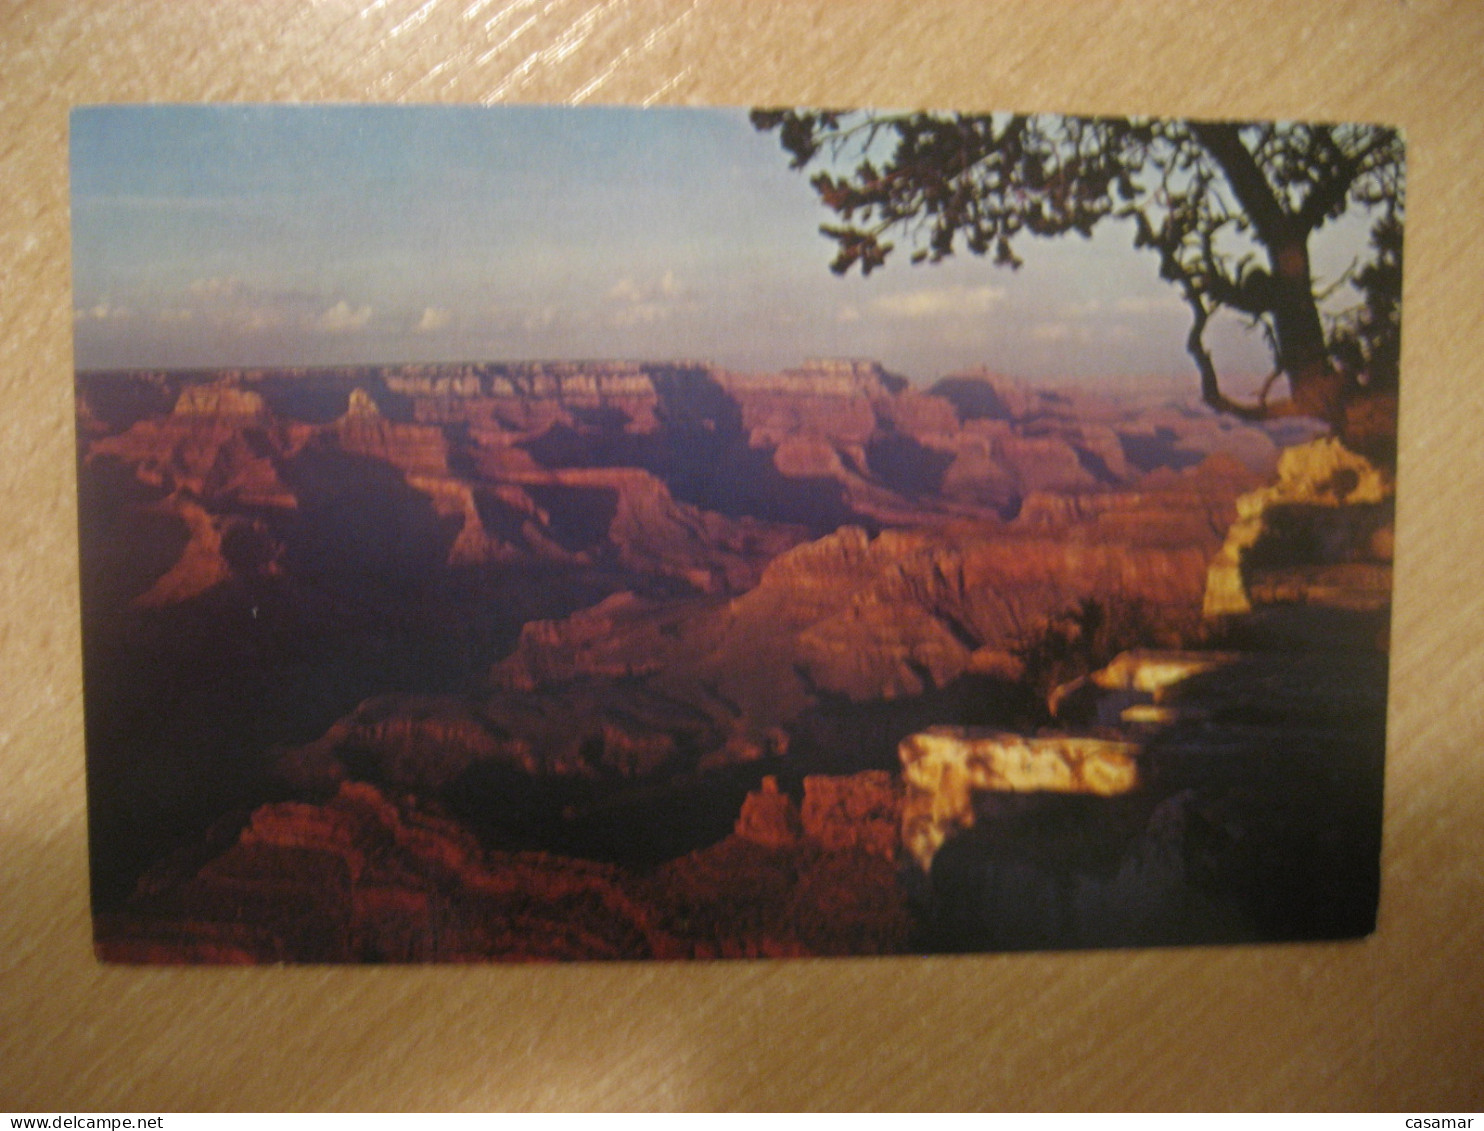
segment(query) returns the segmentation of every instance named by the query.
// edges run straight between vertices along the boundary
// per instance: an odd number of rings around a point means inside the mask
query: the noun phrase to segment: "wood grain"
[[[418,1108],[1478,1108],[1484,1101],[1484,627],[1484,443],[1484,238],[1484,8],[1471,0],[1009,3],[668,0],[401,0],[204,4],[59,1],[0,6],[0,488],[3,492],[0,648],[0,1109],[39,1110]],[[1380,120],[1406,128],[1410,160],[1399,538],[1381,930],[1363,943],[1058,955],[569,968],[139,970],[98,967],[89,950],[77,594],[68,255],[67,112],[74,104],[142,100],[602,101],[749,104],[818,103]]]

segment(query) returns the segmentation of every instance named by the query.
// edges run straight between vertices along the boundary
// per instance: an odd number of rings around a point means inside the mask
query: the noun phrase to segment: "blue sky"
[[[75,355],[79,368],[272,365],[552,358],[700,358],[741,369],[777,369],[811,356],[871,356],[920,381],[979,364],[1032,379],[1092,380],[1122,375],[1194,376],[1182,346],[1189,319],[1174,290],[1159,282],[1153,257],[1132,251],[1130,231],[1106,224],[1092,242],[1074,238],[1022,247],[1026,267],[1012,273],[968,254],[936,266],[911,267],[903,254],[867,279],[831,275],[832,244],[817,232],[829,218],[772,136],[755,133],[742,110],[651,108],[312,106],[85,107],[71,117]],[[1223,368],[1256,375],[1267,363],[1260,343],[1230,324],[1212,335]]]

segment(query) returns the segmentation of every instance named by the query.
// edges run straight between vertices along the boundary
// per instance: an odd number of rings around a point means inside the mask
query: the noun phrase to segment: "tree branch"
[[[1256,404],[1246,404],[1231,400],[1221,391],[1218,374],[1213,359],[1204,345],[1203,335],[1210,316],[1204,301],[1187,276],[1180,279],[1185,300],[1192,312],[1192,325],[1185,344],[1199,371],[1202,400],[1213,409],[1249,422],[1257,422],[1300,414],[1290,400],[1271,404],[1267,400],[1268,394],[1281,369],[1275,370],[1265,382]]]
[[[1385,133],[1379,133],[1369,144],[1352,155],[1339,157],[1332,177],[1316,183],[1299,208],[1297,216],[1299,224],[1307,231],[1313,231],[1322,225],[1331,212],[1343,202],[1363,170],[1366,160],[1389,140]]]
[[[1270,248],[1278,248],[1291,237],[1291,221],[1255,159],[1243,143],[1237,125],[1230,123],[1191,122],[1191,131],[1221,168],[1231,186],[1242,209],[1252,221],[1259,238]]]

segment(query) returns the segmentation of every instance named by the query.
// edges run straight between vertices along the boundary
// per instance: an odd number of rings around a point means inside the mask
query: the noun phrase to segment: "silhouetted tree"
[[[751,120],[759,131],[777,131],[795,169],[821,165],[811,181],[822,202],[844,222],[820,228],[839,245],[831,270],[872,272],[894,251],[889,236],[907,239],[913,263],[942,261],[960,247],[1016,268],[1021,236],[1089,235],[1106,219],[1130,222],[1135,246],[1159,256],[1161,276],[1178,288],[1193,317],[1186,344],[1199,372],[1203,400],[1220,411],[1254,421],[1298,414],[1319,418],[1360,447],[1386,446],[1394,436],[1404,215],[1404,144],[1398,131],[1374,125],[1208,122],[1043,115],[837,112],[824,110],[755,110]],[[1310,265],[1312,234],[1358,205],[1373,215],[1370,249],[1343,277],[1362,291],[1362,304],[1325,325]],[[1238,402],[1225,394],[1203,336],[1212,315],[1224,307],[1260,325],[1273,355],[1273,372],[1254,402]],[[1269,399],[1278,377],[1287,377],[1288,398]]]

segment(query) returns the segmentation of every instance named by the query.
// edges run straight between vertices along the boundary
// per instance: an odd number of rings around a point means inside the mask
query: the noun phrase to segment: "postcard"
[[[983,952],[1358,938],[1374,930],[1378,896],[1391,590],[1405,166],[1401,134],[1379,125],[804,109],[159,105],[81,107],[71,117],[76,420],[92,903],[97,955],[121,963],[372,963],[745,958]]]

